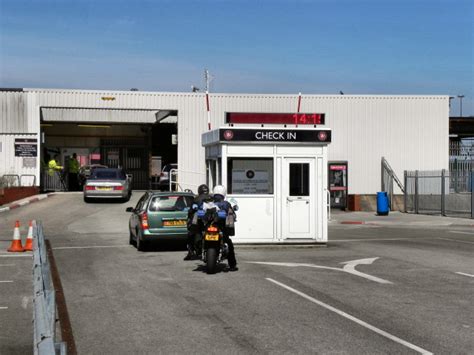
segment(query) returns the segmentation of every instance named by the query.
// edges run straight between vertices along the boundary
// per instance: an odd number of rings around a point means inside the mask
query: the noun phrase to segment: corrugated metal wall
[[[333,129],[333,141],[329,147],[329,160],[347,160],[349,164],[349,194],[373,194],[380,189],[381,159],[382,155],[387,159],[399,177],[403,178],[403,170],[431,170],[448,168],[449,136],[449,109],[448,96],[370,96],[345,95],[302,95],[301,112],[326,113],[326,126]],[[204,93],[117,92],[33,89],[25,89],[28,93],[27,128],[35,132],[39,132],[39,107],[106,108],[148,109],[165,110],[178,110],[178,159],[181,170],[190,172],[180,174],[179,179],[186,186],[193,187],[204,181],[205,166],[204,161],[204,150],[201,146],[201,133],[207,131],[207,117]],[[224,123],[224,112],[294,112],[297,108],[298,95],[210,94],[212,126],[216,128]],[[2,132],[13,123],[2,123]],[[3,102],[5,93],[0,93]]]

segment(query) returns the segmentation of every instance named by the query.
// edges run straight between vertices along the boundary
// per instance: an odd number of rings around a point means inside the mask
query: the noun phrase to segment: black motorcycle
[[[230,236],[234,235],[234,231],[235,213],[238,209],[236,201],[232,199],[228,202],[230,206],[228,211],[221,209],[212,203],[206,205],[206,209],[197,209],[196,205],[192,206],[197,211],[194,220],[191,224],[198,228],[201,237],[202,249],[202,259],[206,265],[206,270],[208,274],[214,274],[217,270],[217,265],[227,258],[228,254],[228,247],[225,236]]]
[[[198,211],[198,216],[202,223],[202,259],[206,265],[206,272],[209,274],[214,274],[217,269],[217,265],[227,258],[228,250],[227,244],[224,241],[224,234],[227,212],[222,210],[217,210],[217,208],[211,208],[204,211]]]

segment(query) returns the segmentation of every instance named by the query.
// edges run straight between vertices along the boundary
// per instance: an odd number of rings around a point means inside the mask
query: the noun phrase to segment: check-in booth
[[[273,128],[249,126],[237,127],[230,125],[202,134],[202,144],[205,148],[207,171],[207,181],[210,187],[220,184],[226,186],[228,193],[228,199],[235,199],[239,207],[233,240],[238,243],[279,243],[294,242],[327,243],[327,147],[331,140],[331,130],[324,128]]]

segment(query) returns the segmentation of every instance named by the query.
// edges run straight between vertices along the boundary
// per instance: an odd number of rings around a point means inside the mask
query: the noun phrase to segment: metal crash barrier
[[[14,174],[5,174],[1,176],[0,181],[0,186],[9,187],[21,187],[36,186],[36,175],[32,174],[20,174],[22,175]],[[25,183],[24,178],[31,178],[28,180],[32,180],[32,182],[30,183]]]
[[[33,300],[34,304],[33,318],[34,334],[34,355],[66,354],[66,343],[62,342],[58,343],[55,342],[56,330],[56,307],[55,290],[52,281],[52,277],[50,265],[47,254],[42,224],[38,221],[33,221],[33,278],[34,296]]]

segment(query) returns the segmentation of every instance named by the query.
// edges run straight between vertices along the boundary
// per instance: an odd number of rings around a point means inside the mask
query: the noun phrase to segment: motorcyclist
[[[193,225],[193,217],[196,212],[192,207],[188,212],[188,222],[187,220],[188,230],[187,242],[188,254],[184,258],[184,260],[191,260],[200,259],[202,251],[201,249],[202,245],[202,237],[198,225]],[[212,199],[209,193],[209,187],[205,184],[203,184],[198,187],[198,194],[193,201],[193,205],[201,206],[203,202],[209,201]]]
[[[226,196],[226,190],[225,186],[221,185],[216,185],[213,190],[213,200],[214,204],[218,206],[220,210],[225,210],[229,214],[234,212],[230,203],[225,200]],[[238,270],[233,243],[229,235],[225,232],[224,228],[223,238],[224,242],[228,245],[228,253],[227,260],[228,258],[229,271],[236,271]]]

